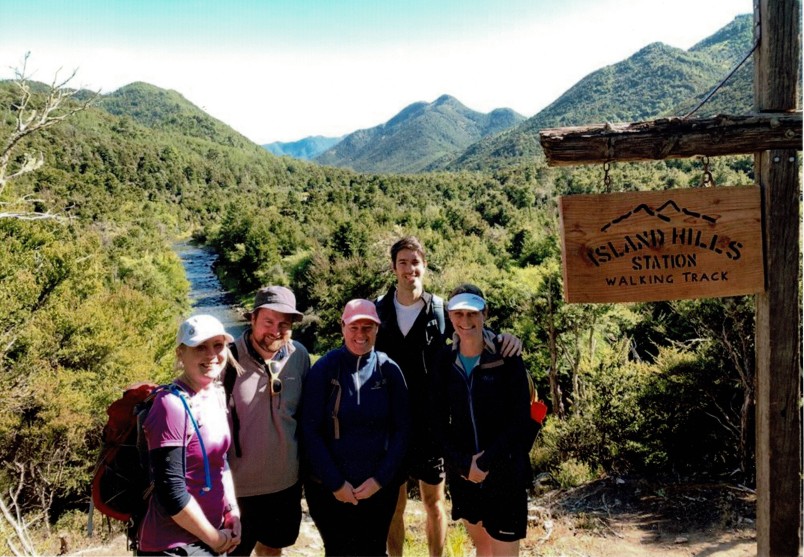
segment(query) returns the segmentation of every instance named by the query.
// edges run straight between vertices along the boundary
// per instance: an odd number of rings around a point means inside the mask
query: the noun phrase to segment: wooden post
[[[801,383],[800,246],[800,191],[799,164],[796,150],[771,150],[755,155],[755,172],[763,191],[765,210],[764,232],[767,290],[756,297],[756,369],[757,551],[760,556],[793,556],[802,554],[802,470]],[[798,0],[756,0],[755,5],[759,18],[760,46],[755,55],[755,111],[760,112],[784,112],[796,109],[800,76],[800,6]]]

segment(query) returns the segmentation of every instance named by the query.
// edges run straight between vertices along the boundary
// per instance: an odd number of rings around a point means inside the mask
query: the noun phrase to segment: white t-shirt
[[[419,314],[424,307],[424,302],[421,298],[413,304],[408,306],[401,304],[398,300],[395,293],[394,300],[394,304],[396,312],[398,326],[403,335],[406,336],[412,327]]]

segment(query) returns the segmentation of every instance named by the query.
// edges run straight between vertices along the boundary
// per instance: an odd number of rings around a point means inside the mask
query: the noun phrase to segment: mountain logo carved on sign
[[[712,224],[716,224],[718,217],[714,217],[702,214],[696,211],[693,211],[687,208],[681,208],[672,200],[668,200],[656,210],[644,203],[637,206],[633,209],[609,222],[601,228],[601,232],[606,232],[612,226],[640,213],[644,213],[650,216],[653,216],[665,222],[671,222],[672,219],[664,213],[667,208],[671,208],[677,213],[702,219]]]

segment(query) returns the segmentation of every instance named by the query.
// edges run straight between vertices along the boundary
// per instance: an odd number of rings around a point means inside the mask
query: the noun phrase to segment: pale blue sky
[[[753,0],[162,0],[0,0],[0,78],[9,78],[30,50],[29,68],[39,80],[49,82],[60,67],[63,75],[78,69],[73,85],[110,92],[133,81],[144,81],[177,92],[257,143],[297,140],[310,135],[337,136],[381,124],[415,101],[431,102],[443,94],[450,94],[470,108],[484,113],[499,107],[509,107],[530,118],[590,72],[627,58],[647,44],[658,41],[686,50],[727,24],[737,15],[753,12]]]

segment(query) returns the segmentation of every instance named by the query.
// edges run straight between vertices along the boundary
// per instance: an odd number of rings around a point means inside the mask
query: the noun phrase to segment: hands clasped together
[[[346,503],[357,505],[360,500],[368,499],[379,491],[382,486],[372,477],[365,481],[355,489],[348,481],[344,482],[343,486],[334,492],[334,496],[339,502]]]

